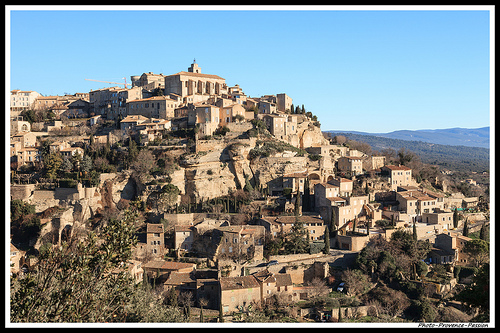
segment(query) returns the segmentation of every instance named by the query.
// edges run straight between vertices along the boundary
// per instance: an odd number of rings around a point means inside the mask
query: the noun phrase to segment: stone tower
[[[196,62],[196,60],[194,59],[192,64],[191,65],[188,69],[188,72],[195,73],[201,73],[201,69]]]

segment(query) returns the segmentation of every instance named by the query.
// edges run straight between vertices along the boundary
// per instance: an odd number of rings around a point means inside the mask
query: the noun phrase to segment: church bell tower
[[[201,69],[196,62],[196,60],[194,59],[192,64],[191,65],[188,69],[188,72],[195,73],[201,73]]]

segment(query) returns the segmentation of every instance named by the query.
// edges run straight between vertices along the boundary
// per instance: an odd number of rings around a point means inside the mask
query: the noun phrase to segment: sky
[[[6,93],[12,89],[33,90],[45,95],[72,94],[112,86],[105,83],[86,81],[85,79],[122,82],[125,76],[130,83],[130,76],[150,72],[168,75],[187,70],[195,58],[203,73],[218,75],[226,79],[228,86],[238,84],[248,96],[258,97],[268,94],[287,93],[293,100],[294,105],[302,105],[318,117],[322,130],[348,130],[381,133],[394,131],[461,127],[472,128],[490,126],[494,84],[493,68],[490,62],[490,16],[493,6],[429,7],[388,7],[344,7],[331,6],[209,7],[99,6],[95,7],[8,6],[6,13]]]

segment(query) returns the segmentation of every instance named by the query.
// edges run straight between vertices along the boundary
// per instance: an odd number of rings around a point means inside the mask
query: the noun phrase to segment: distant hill
[[[362,134],[358,132],[349,133],[343,132],[328,131],[332,136],[339,135],[343,135],[348,139],[367,143],[375,150],[381,151],[385,149],[392,149],[397,150],[404,148],[416,153],[420,158],[422,162],[440,166],[446,169],[461,171],[473,171],[478,172],[489,171],[490,150],[487,148],[452,145],[445,145],[419,141],[413,141],[389,138],[378,136]]]
[[[439,129],[429,130],[400,130],[387,133],[373,133],[350,131],[329,131],[327,132],[344,133],[349,133],[362,135],[366,135],[412,141],[419,141],[444,145],[461,146],[474,147],[489,148],[490,132],[490,127],[483,127],[474,129],[460,128]]]

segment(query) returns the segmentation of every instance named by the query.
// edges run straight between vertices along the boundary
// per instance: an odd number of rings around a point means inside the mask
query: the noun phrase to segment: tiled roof
[[[167,77],[180,75],[196,77],[212,78],[215,79],[225,80],[225,79],[217,75],[205,74],[199,73],[195,73],[182,71],[168,76]]]
[[[255,288],[259,288],[260,286],[258,282],[254,276],[250,275],[251,276],[228,277],[221,277],[220,279],[221,291],[227,290],[244,289]]]
[[[164,229],[163,224],[159,224],[147,223],[147,233],[163,233],[164,231]]]

